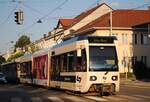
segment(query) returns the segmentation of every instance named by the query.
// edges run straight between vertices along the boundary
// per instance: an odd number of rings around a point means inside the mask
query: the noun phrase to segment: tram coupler
[[[99,90],[101,96],[102,96],[106,93],[110,95],[113,95],[115,91],[115,89],[113,88],[115,88],[113,84],[102,84]]]

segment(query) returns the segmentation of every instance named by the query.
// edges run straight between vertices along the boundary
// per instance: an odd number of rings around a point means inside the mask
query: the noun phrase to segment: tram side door
[[[59,66],[60,64],[60,60],[59,56],[52,56],[51,59],[51,80],[55,82],[55,87],[60,88],[61,83],[60,80],[60,70]]]

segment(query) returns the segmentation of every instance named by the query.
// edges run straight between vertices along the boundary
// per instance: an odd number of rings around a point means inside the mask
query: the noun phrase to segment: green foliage
[[[19,48],[17,47],[22,48],[27,45],[31,43],[30,38],[28,36],[24,35],[22,35],[18,40],[17,42],[16,40],[15,48]]]
[[[5,62],[6,62],[5,58],[2,56],[0,56],[0,64],[4,63]]]
[[[23,56],[25,54],[23,52],[19,52],[14,55],[10,56],[7,60],[7,62],[9,62],[16,59],[17,58]]]
[[[5,59],[3,56],[0,56],[0,72],[1,70],[1,64],[7,61]]]
[[[33,53],[39,50],[39,49],[36,45],[32,43],[30,46],[30,50],[32,54]]]

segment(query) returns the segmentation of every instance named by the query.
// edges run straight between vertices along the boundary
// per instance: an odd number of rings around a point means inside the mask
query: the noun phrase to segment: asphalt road
[[[25,85],[21,84],[10,84],[0,85],[0,102],[150,102],[150,83],[143,83],[131,82],[125,83],[127,82],[122,82],[121,85],[120,92],[113,96],[105,96],[101,97],[97,96],[86,96],[88,95],[78,96],[66,93],[65,91],[53,89],[49,89],[41,87]]]

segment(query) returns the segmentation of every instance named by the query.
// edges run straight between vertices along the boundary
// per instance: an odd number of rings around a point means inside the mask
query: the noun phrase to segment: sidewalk
[[[133,80],[135,81],[128,79],[129,80],[121,79],[120,82],[121,85],[132,85],[133,86],[134,85],[135,86],[148,87],[150,88],[150,82],[146,82],[137,80]]]

